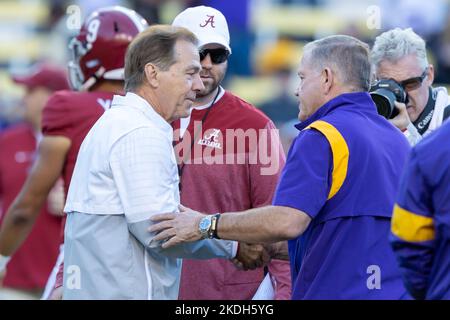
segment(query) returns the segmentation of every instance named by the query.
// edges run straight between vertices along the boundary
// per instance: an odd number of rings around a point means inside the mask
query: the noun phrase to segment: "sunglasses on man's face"
[[[217,64],[218,64],[222,63],[226,61],[229,55],[229,51],[223,48],[218,48],[216,49],[204,49],[199,51],[200,57],[200,61],[203,61],[209,53],[212,63]]]
[[[428,70],[428,68],[426,68],[422,74],[421,76],[415,77],[414,77],[398,82],[403,88],[405,91],[409,91],[414,90],[418,88],[422,85],[423,80],[426,78]]]

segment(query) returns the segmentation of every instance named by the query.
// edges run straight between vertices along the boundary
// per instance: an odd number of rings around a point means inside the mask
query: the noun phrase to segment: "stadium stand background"
[[[233,54],[230,58],[230,64],[225,86],[240,96],[258,106],[274,98],[284,90],[293,94],[296,83],[295,67],[299,61],[303,45],[307,42],[321,36],[339,33],[353,35],[371,44],[375,36],[387,29],[394,27],[411,27],[427,40],[431,64],[435,64],[437,72],[436,82],[446,85],[450,84],[450,0],[402,0],[393,2],[385,0],[247,0],[208,1],[186,0],[132,0],[128,1],[112,0],[93,1],[89,0],[0,0],[0,128],[20,119],[20,99],[24,92],[10,81],[10,74],[24,73],[36,61],[46,60],[65,65],[68,59],[67,43],[76,30],[75,20],[78,13],[81,19],[91,11],[105,5],[121,4],[137,10],[153,23],[170,23],[175,15],[188,5],[204,4],[218,7],[225,14],[230,25]],[[291,80],[287,88],[278,81],[277,72],[287,69],[292,70]]]

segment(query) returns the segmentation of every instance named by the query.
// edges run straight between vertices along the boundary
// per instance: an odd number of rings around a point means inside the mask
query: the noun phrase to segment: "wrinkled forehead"
[[[311,50],[307,50],[303,52],[303,53],[298,64],[297,71],[297,73],[304,72],[308,69],[312,68],[311,67]]]
[[[174,49],[175,61],[180,62],[186,64],[191,64],[200,65],[200,60],[197,46],[194,44],[188,41],[184,40],[178,40],[176,44]]]

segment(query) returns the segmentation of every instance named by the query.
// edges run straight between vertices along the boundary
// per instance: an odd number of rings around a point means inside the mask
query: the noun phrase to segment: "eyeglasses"
[[[212,63],[217,64],[223,63],[224,62],[228,59],[229,53],[227,49],[222,48],[219,48],[215,49],[204,49],[199,52],[200,56],[200,61],[203,61],[209,53]]]
[[[406,91],[410,91],[414,90],[418,88],[422,85],[423,80],[426,78],[428,70],[428,66],[424,71],[421,76],[417,77],[414,77],[398,82],[403,88]]]

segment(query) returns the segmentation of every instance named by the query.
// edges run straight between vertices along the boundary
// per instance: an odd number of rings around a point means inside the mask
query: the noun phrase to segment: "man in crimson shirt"
[[[39,151],[33,168],[21,192],[5,215],[4,223],[0,232],[0,269],[5,262],[21,245],[26,238],[48,194],[58,177],[62,175],[64,182],[64,188],[67,193],[79,148],[86,134],[97,120],[110,105],[113,95],[123,93],[123,77],[124,57],[128,45],[136,35],[147,27],[147,22],[134,11],[121,7],[116,6],[97,10],[88,17],[80,30],[78,36],[73,39],[70,46],[75,59],[69,63],[70,79],[73,88],[80,92],[66,91],[61,91],[54,94],[49,100],[43,112],[42,126],[43,136],[39,146]],[[57,285],[62,286],[62,271],[57,276]],[[53,284],[49,282],[48,286],[53,288]],[[48,298],[45,293],[43,298]]]
[[[200,75],[205,88],[198,93],[190,117],[174,122],[174,138],[177,143],[176,148],[180,161],[181,204],[211,214],[228,211],[239,211],[259,207],[270,204],[285,158],[274,123],[255,107],[220,87],[228,65],[227,59],[231,52],[227,22],[222,13],[210,7],[198,6],[182,11],[173,21],[173,25],[187,28],[199,38],[199,46],[202,69]],[[253,298],[265,276],[271,279],[274,287],[274,294],[263,298],[289,299],[291,290],[289,265],[288,261],[272,260],[267,269],[260,268],[250,271],[238,270],[231,262],[221,259],[200,260],[184,259],[181,278],[179,299],[209,299],[248,300]],[[238,250],[244,250],[249,246],[241,242]]]
[[[41,137],[41,117],[42,111],[48,99],[54,91],[68,88],[65,70],[58,67],[45,64],[38,64],[32,73],[26,76],[12,78],[16,83],[25,86],[26,90],[24,101],[24,122],[9,128],[0,134],[0,200],[1,204],[0,219],[0,225],[3,221],[3,215],[8,209],[21,189],[27,177],[34,159],[37,145]],[[0,296],[5,299],[28,298],[34,299],[40,297],[59,251],[59,232],[63,207],[63,194],[60,184],[57,184],[47,198],[43,199],[45,204],[41,209],[28,238],[12,257],[8,265],[6,274],[3,280],[3,287],[0,291]]]

